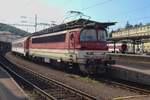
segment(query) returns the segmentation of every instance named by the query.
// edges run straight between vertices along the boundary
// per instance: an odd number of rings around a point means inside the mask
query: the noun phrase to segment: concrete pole
[[[114,53],[116,53],[116,42],[114,40]]]
[[[35,33],[37,30],[37,14],[35,14]]]

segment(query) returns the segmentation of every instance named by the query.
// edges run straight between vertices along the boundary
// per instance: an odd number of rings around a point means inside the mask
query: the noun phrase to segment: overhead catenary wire
[[[143,9],[145,9],[150,7],[150,4],[148,4],[142,7],[136,8],[132,10],[126,11],[125,12],[122,12],[116,15],[121,15],[122,17],[123,15],[132,13],[132,12],[139,12],[139,11],[143,11]],[[107,3],[113,0],[106,0],[102,2],[90,6],[86,8],[84,8],[84,10],[87,10],[95,7]],[[136,19],[131,19],[133,21],[133,20],[139,20],[139,19],[141,20],[144,19],[145,20],[145,19],[149,19],[150,18],[150,16],[145,16],[146,17],[136,18]],[[126,22],[126,21],[120,21],[120,22]],[[129,19],[130,20],[130,19]]]
[[[112,0],[105,0],[105,1],[97,3],[88,7],[87,7],[82,10],[87,10],[95,7],[101,5],[105,4],[111,1],[114,1]]]
[[[63,23],[68,19],[70,18],[75,19],[78,17],[80,19],[84,17],[88,19],[91,19],[91,17],[86,15],[83,13],[79,11],[69,11],[65,14],[69,14],[67,15],[66,16],[63,20]]]
[[[117,14],[116,15],[124,16],[126,14],[130,14],[134,12],[137,12],[145,10],[146,8],[150,8],[150,4],[147,5],[142,7],[139,7],[128,11],[124,11]]]
[[[140,12],[146,9],[146,8],[150,8],[150,4],[147,4],[147,5],[140,7],[132,9],[128,11],[121,12],[115,15],[115,16],[119,15],[120,16],[124,16],[128,14],[134,14],[136,12]],[[150,16],[141,16],[143,17],[133,18],[127,18],[126,20],[122,19],[124,20],[117,20],[118,23],[126,23],[128,21],[132,22],[137,21],[142,22],[143,20],[150,19]]]

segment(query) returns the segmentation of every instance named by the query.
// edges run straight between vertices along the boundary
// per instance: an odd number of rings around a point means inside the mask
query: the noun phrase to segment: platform
[[[24,92],[14,80],[0,65],[0,100],[28,100],[27,96]]]
[[[144,66],[131,66],[119,65],[117,64],[112,67],[116,68],[120,69],[118,68],[123,69],[125,69],[126,70],[135,72],[143,74],[148,75],[150,76],[150,65],[149,67],[147,66],[148,67]]]
[[[115,53],[107,53],[108,56],[109,54],[112,58],[117,59],[123,59],[128,60],[132,61],[130,60],[135,61],[139,61],[142,62],[140,61],[145,62],[149,62],[150,64],[149,60],[150,62],[150,55],[146,55],[142,54],[144,55],[133,54],[129,54]]]
[[[111,70],[109,74],[114,77],[122,79],[136,82],[144,84],[150,85],[150,56],[148,55],[141,55],[125,54],[117,54],[109,53],[109,56],[110,54],[115,61],[116,59],[116,65],[114,65],[110,68]]]
[[[113,76],[114,77],[130,81],[137,82],[143,84],[150,85],[150,65],[148,66],[142,66],[138,65],[140,66],[136,65],[135,66],[131,65],[127,65],[129,66],[125,65],[121,65],[117,64],[115,66],[114,64],[111,68],[111,70],[109,74]]]

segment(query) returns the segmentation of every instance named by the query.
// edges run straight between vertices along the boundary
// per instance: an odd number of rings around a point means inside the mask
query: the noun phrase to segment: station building
[[[146,24],[148,25],[137,25],[133,27],[128,28],[124,28],[116,30],[117,31],[112,31],[112,38],[117,38],[128,39],[124,37],[126,37],[130,38],[129,41],[132,40],[132,36],[134,40],[135,39],[136,39],[135,44],[135,50],[139,48],[140,49],[144,52],[150,52],[150,37],[149,39],[150,35],[150,24]],[[131,42],[127,42],[129,47],[130,47],[130,49],[132,48],[132,44]]]
[[[10,32],[6,31],[0,31],[0,54],[5,54],[7,52],[11,50],[11,42],[16,39],[18,38],[18,36]]]
[[[0,41],[7,42],[12,42],[13,39],[14,41],[17,37],[17,36],[10,32],[6,31],[0,31]]]

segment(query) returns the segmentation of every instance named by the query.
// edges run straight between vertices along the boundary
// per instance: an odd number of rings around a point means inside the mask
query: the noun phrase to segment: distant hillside
[[[24,36],[31,34],[27,32],[18,28],[11,26],[6,24],[0,23],[0,31],[8,31],[16,35],[23,36]]]

